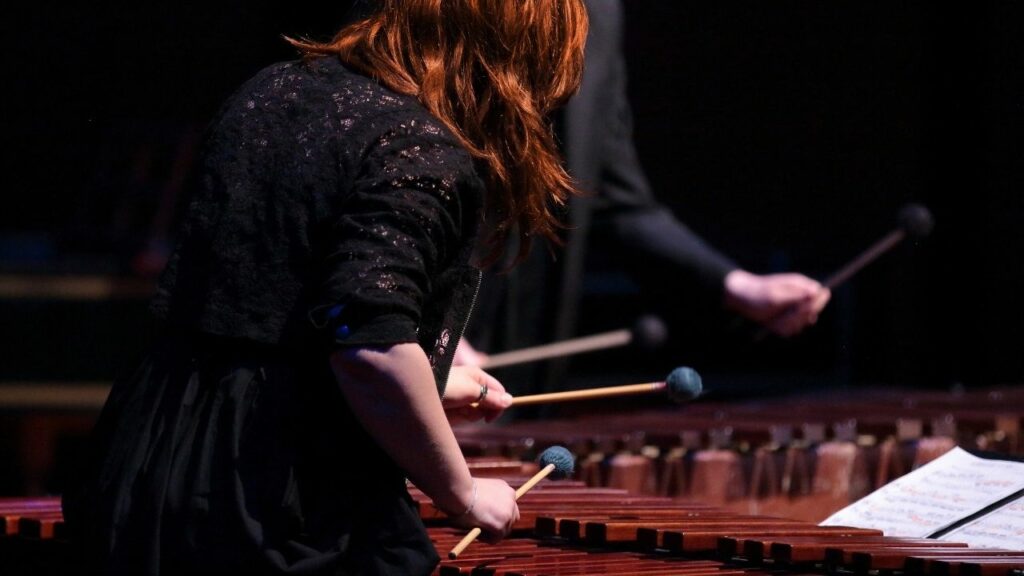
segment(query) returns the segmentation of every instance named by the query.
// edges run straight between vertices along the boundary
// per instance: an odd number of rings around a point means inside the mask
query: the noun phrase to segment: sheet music
[[[984,516],[951,531],[937,539],[967,543],[970,547],[1020,549],[1024,544],[1024,498],[1020,498]]]
[[[838,525],[880,529],[888,536],[926,537],[1024,488],[1024,463],[1020,462],[979,458],[957,447],[943,456],[895,480],[829,517],[821,525]]]

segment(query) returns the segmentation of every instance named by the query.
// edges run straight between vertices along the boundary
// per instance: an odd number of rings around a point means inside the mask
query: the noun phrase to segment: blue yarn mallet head
[[[554,465],[554,469],[548,476],[552,479],[562,479],[572,477],[574,470],[574,458],[571,452],[562,446],[551,446],[542,453],[539,458],[539,463],[542,469],[546,467],[550,464]]]
[[[680,403],[692,400],[698,397],[702,391],[702,380],[699,374],[695,370],[685,367],[678,367],[671,372],[666,379],[666,391],[668,396],[675,402]]]

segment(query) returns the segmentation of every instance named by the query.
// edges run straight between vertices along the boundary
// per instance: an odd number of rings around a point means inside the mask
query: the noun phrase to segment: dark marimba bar
[[[41,576],[74,574],[75,569],[70,560],[69,549],[65,533],[59,498],[0,498],[0,574],[16,576]]]
[[[824,527],[783,518],[743,515],[701,504],[660,497],[630,499],[625,492],[619,494],[603,489],[590,496],[576,485],[560,487],[557,483],[541,482],[538,493],[527,493],[520,501],[521,516],[535,520],[532,530],[522,522],[516,526],[512,536],[497,544],[475,543],[456,560],[442,562],[436,572],[443,576],[561,576],[591,574],[613,575],[772,576],[830,574],[904,574],[908,576],[1012,576],[1024,569],[1024,551],[969,548],[965,544],[917,538],[886,537],[876,530],[845,527]],[[464,532],[444,526],[423,494],[413,492],[428,523],[430,534],[442,558],[461,538]]]
[[[1024,386],[960,392],[931,392],[915,390],[865,389],[853,393],[764,399],[748,403],[699,401],[688,405],[615,412],[613,407],[599,408],[571,418],[513,423],[509,426],[463,428],[455,430],[466,454],[524,458],[552,444],[565,445],[577,455],[579,478],[594,487],[622,488],[637,494],[675,497],[702,501],[738,512],[781,515],[815,522],[956,446],[1015,454],[1022,452],[1021,429],[1024,424]]]
[[[456,560],[441,562],[435,573],[444,576],[567,576],[574,575],[639,576],[809,576],[819,574],[903,574],[907,576],[1018,576],[1024,572],[1024,551],[969,548],[963,544],[924,539],[885,537],[874,530],[821,526],[782,518],[741,515],[700,504],[661,497],[635,497],[622,490],[587,489],[573,482],[563,484],[546,481],[520,499],[522,516],[533,520],[517,524],[511,537],[497,544],[475,543]],[[5,529],[0,537],[0,574],[39,576],[75,573],[64,536],[58,499],[43,499],[0,499],[0,521]],[[441,557],[463,537],[464,531],[447,526],[426,497],[415,489],[411,491]]]

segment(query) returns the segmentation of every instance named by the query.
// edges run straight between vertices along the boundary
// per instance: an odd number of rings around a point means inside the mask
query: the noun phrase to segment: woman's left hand
[[[451,369],[442,403],[450,421],[476,421],[482,419],[490,422],[499,417],[512,401],[512,396],[507,393],[499,381],[479,368],[471,366],[456,366]]]

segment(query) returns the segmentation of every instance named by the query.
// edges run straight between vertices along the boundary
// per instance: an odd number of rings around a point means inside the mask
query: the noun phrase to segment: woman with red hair
[[[383,0],[377,10],[325,43],[293,41],[305,58],[266,68],[230,97],[209,129],[199,179],[180,238],[151,306],[166,328],[155,349],[130,378],[117,382],[103,411],[80,485],[65,496],[65,517],[90,571],[113,574],[429,574],[438,559],[406,490],[407,477],[461,526],[480,526],[492,539],[504,536],[518,516],[513,490],[502,481],[472,478],[445,416],[496,417],[511,401],[499,383],[476,368],[449,368],[479,286],[478,261],[495,261],[511,236],[523,256],[535,236],[555,237],[555,210],[574,190],[559,161],[546,115],[574,92],[579,82],[587,20],[580,0]]]

